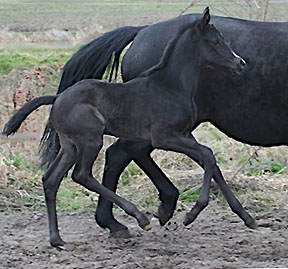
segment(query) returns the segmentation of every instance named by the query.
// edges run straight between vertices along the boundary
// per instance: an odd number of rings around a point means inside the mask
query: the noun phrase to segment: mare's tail
[[[57,98],[57,94],[52,96],[43,96],[35,98],[28,102],[17,111],[10,119],[5,125],[3,130],[3,134],[7,136],[16,132],[20,127],[22,123],[30,113],[32,113],[34,110],[43,105],[49,105],[54,103]]]
[[[112,67],[110,73],[110,80],[114,70],[117,75],[120,59],[120,54],[129,43],[133,41],[138,32],[147,26],[137,27],[128,27],[123,27],[106,33],[80,48],[68,61],[64,66],[60,82],[57,93],[59,94],[72,85],[81,80],[89,78],[101,79],[104,74],[114,55]],[[45,130],[41,139],[40,147],[42,160],[40,165],[48,167],[55,158],[60,148],[60,144],[58,136],[55,130],[48,120]]]

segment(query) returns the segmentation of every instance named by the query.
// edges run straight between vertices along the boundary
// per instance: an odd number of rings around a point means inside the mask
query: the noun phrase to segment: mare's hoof
[[[184,225],[186,226],[190,224],[196,219],[197,215],[193,214],[194,213],[191,212],[187,213],[183,222]]]
[[[172,218],[174,210],[173,209],[172,213],[167,213],[167,210],[164,209],[166,209],[164,205],[161,204],[158,209],[158,212],[157,217],[159,218],[159,222],[161,226],[163,226]]]
[[[110,232],[110,233],[109,237],[112,238],[117,238],[126,239],[131,238],[133,237],[128,229],[123,229],[125,230],[121,230],[114,232]]]

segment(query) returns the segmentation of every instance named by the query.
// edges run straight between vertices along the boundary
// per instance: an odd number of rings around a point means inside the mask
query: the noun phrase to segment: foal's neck
[[[192,32],[187,32],[181,39],[171,54],[165,65],[155,73],[151,76],[157,84],[164,86],[168,90],[177,94],[181,94],[185,98],[189,97],[190,98],[194,96],[197,89],[200,73],[199,41],[196,35],[190,33]]]

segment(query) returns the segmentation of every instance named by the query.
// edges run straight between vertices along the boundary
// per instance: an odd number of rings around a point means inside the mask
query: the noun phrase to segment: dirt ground
[[[276,210],[264,215],[256,216],[259,227],[258,230],[251,230],[245,227],[238,217],[225,210],[209,210],[204,211],[191,227],[186,228],[182,225],[183,213],[177,213],[172,222],[163,228],[160,227],[156,218],[152,218],[153,230],[148,232],[141,231],[134,220],[118,212],[117,217],[129,227],[134,237],[127,239],[117,239],[109,237],[109,232],[98,227],[95,223],[93,217],[93,212],[87,213],[76,212],[59,214],[60,227],[64,240],[69,243],[68,250],[60,251],[51,247],[48,242],[48,234],[46,214],[37,212],[33,213],[7,216],[2,215],[0,219],[0,254],[1,268],[83,268],[123,268],[127,269],[142,268],[200,268],[206,269],[225,268],[283,268],[288,267],[288,210]]]

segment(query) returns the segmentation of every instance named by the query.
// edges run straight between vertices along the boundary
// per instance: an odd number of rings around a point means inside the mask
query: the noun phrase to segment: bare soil
[[[117,239],[109,237],[109,232],[98,227],[95,223],[93,217],[93,212],[86,213],[76,212],[59,214],[60,225],[63,238],[68,244],[67,250],[60,251],[49,246],[46,214],[37,212],[33,213],[6,216],[2,215],[0,221],[0,254],[1,268],[106,268],[155,268],[230,268],[283,268],[288,267],[288,210],[275,210],[263,215],[257,215],[259,230],[251,230],[245,227],[238,217],[226,210],[220,209],[215,210],[207,209],[188,229],[182,225],[183,213],[177,213],[172,222],[164,227],[159,226],[157,219],[152,218],[153,230],[149,232],[145,232],[139,229],[134,219],[119,213],[116,216],[129,227],[134,236],[129,239]]]

